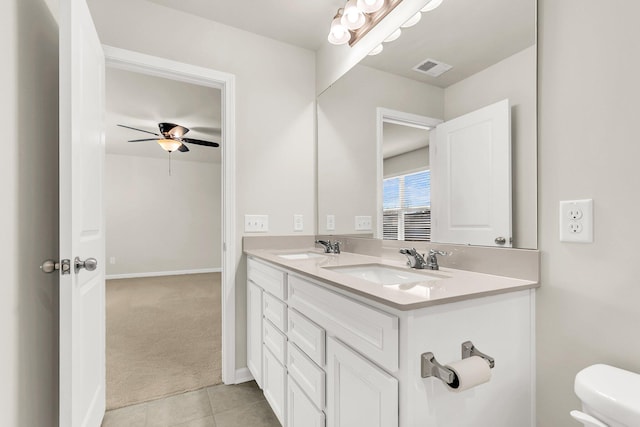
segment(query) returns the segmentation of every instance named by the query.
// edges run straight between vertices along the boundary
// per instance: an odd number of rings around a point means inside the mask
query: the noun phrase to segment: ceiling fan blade
[[[158,124],[160,132],[167,137],[177,138],[181,137],[189,131],[189,129],[185,127],[171,123],[163,122]]]
[[[151,141],[156,141],[159,139],[157,138],[147,138],[143,139],[130,140],[127,142],[134,142]]]
[[[182,141],[188,143],[205,146],[212,147],[219,147],[219,143],[208,141],[201,140],[197,139],[187,138],[181,138]]]
[[[140,129],[124,125],[118,124],[117,125],[117,126],[134,130],[142,132],[147,133],[158,136],[162,136],[156,133]]]
[[[178,149],[178,151],[182,152],[186,152],[190,151],[188,147],[186,145],[182,144]]]

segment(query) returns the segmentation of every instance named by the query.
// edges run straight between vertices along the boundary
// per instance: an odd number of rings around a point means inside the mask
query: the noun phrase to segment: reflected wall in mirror
[[[505,183],[511,187],[512,209],[512,234],[513,246],[520,248],[537,248],[536,69],[535,0],[491,0],[483,3],[471,0],[446,0],[438,9],[425,14],[417,26],[404,30],[400,39],[388,44],[380,55],[363,60],[318,97],[318,233],[383,238],[382,182],[385,175],[400,174],[384,170],[379,158],[385,131],[389,135],[394,128],[380,122],[380,110],[390,110],[446,122],[507,98],[511,117],[511,182]],[[436,78],[412,69],[427,59],[437,60],[451,65],[452,69]],[[372,229],[359,230],[357,226],[356,216],[372,217]],[[423,147],[407,157],[412,161],[423,160],[422,153],[427,150]],[[329,214],[335,217],[333,229],[326,227]]]

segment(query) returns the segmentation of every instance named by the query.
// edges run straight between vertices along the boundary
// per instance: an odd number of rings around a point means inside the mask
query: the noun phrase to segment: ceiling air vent
[[[412,70],[426,74],[432,77],[437,77],[444,73],[452,68],[452,66],[436,60],[431,59],[427,59],[416,66]]]

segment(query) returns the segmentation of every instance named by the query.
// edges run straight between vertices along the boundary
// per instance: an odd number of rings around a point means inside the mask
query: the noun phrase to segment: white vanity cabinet
[[[289,427],[338,427],[357,426],[412,427],[416,426],[453,427],[463,426],[490,427],[534,426],[534,359],[533,337],[534,290],[530,289],[502,293],[409,310],[401,310],[263,261],[249,257],[248,307],[256,311],[249,313],[249,367],[256,376],[258,361],[262,361],[262,384],[265,395],[283,425]],[[450,390],[438,377],[421,378],[421,354],[431,351],[442,365],[462,359],[461,344],[470,340],[480,350],[496,359],[488,382],[460,392]],[[262,360],[257,355],[256,346],[262,350]],[[263,286],[265,279],[271,283]]]
[[[287,336],[286,273],[279,268],[249,258],[247,265],[247,365],[258,385],[262,388],[266,398],[282,425],[286,425],[287,379],[286,359],[287,345]]]

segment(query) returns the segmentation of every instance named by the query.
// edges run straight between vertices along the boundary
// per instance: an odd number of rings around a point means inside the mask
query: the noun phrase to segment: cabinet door
[[[323,412],[316,408],[309,398],[305,394],[302,390],[292,378],[288,376],[288,394],[287,407],[288,415],[287,417],[288,427],[325,427],[325,417]]]
[[[247,365],[253,376],[257,384],[262,388],[262,295],[262,289],[248,280],[247,285]]]
[[[380,369],[369,361],[334,338],[327,338],[327,413],[328,427],[355,427],[359,426],[376,427],[398,427],[398,383],[396,379]]]
[[[269,349],[265,347],[263,350],[263,387],[264,395],[281,424],[286,425],[285,419],[286,411],[285,403],[286,395],[286,385],[287,377],[285,368],[277,359]]]

